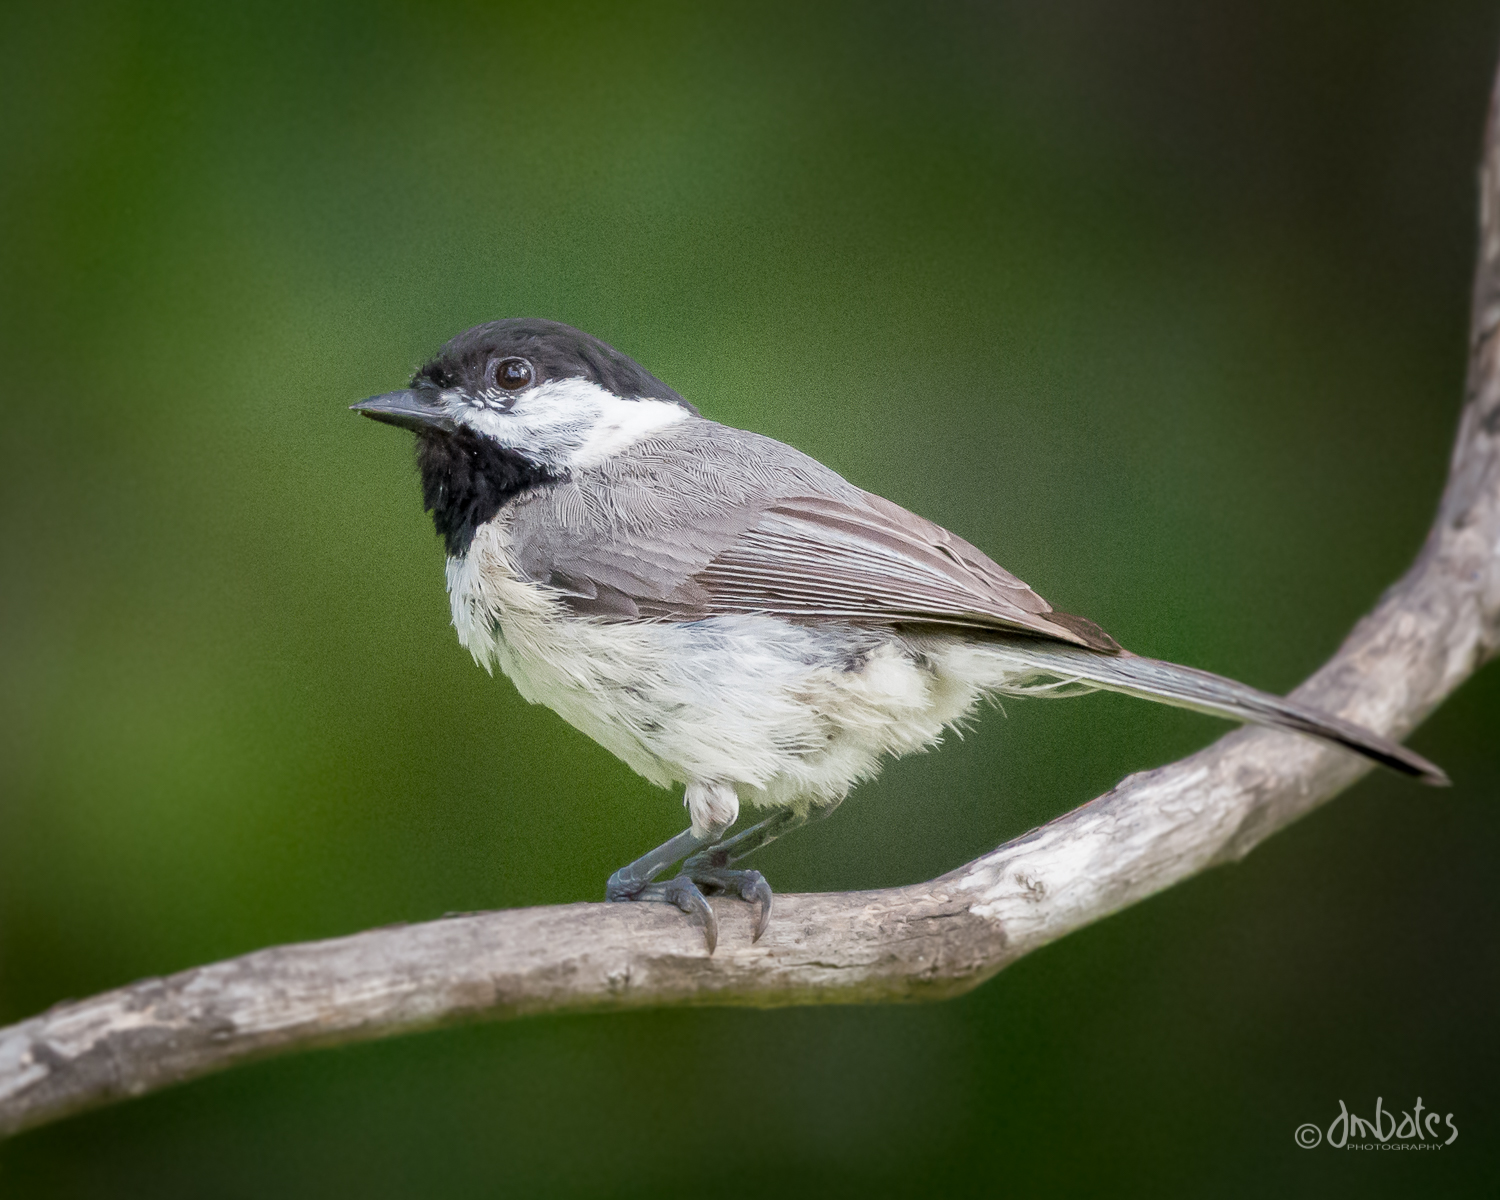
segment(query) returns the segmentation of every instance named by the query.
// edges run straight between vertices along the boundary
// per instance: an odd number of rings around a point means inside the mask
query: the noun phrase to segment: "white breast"
[[[504,514],[479,531],[466,555],[448,562],[448,581],[454,624],[461,641],[487,670],[498,664],[528,701],[547,705],[655,783],[728,783],[746,802],[798,806],[836,801],[858,780],[874,775],[884,754],[901,755],[938,741],[944,727],[972,709],[979,692],[940,673],[893,632],[836,626],[815,628],[753,613],[688,622],[618,621],[574,616],[552,588],[522,579],[513,563]]]

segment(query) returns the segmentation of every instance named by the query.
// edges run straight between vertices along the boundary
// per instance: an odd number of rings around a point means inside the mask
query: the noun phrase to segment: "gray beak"
[[[421,389],[408,389],[385,393],[351,405],[351,409],[373,419],[419,432],[428,428],[453,433],[458,427],[436,404],[438,392]]]

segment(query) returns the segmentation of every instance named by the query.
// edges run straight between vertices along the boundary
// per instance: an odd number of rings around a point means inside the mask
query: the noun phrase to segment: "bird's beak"
[[[456,431],[457,426],[436,401],[439,393],[423,389],[408,389],[390,392],[367,399],[350,406],[352,410],[376,420],[420,432],[430,429],[451,433]]]

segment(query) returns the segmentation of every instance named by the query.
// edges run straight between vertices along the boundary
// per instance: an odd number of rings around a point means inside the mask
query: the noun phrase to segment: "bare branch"
[[[580,904],[479,914],[270,949],[60,1006],[0,1032],[0,1133],[10,1133],[274,1053],[388,1036],[445,1023],[537,1013],[702,1004],[761,1006],[932,998],[963,992],[1028,952],[1218,863],[1240,858],[1266,837],[1345,789],[1370,768],[1351,755],[1293,735],[1246,729],[1170,766],[1132,776],[1103,796],[939,879],[920,885],[879,891],[778,896],[776,917],[762,942],[751,945],[748,906],[717,903],[722,938],[716,956],[706,957],[700,930],[664,906]],[[1500,94],[1492,95],[1481,180],[1481,239],[1475,286],[1466,402],[1439,515],[1415,564],[1355,628],[1333,659],[1294,693],[1298,699],[1397,738],[1405,736],[1500,646],[1500,285]]]

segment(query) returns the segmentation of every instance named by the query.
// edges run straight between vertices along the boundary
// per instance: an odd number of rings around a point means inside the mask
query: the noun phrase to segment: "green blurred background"
[[[1495,4],[1077,3],[1038,5],[473,6],[392,2],[360,5],[8,4],[0,17],[0,339],[6,365],[0,606],[0,1021],[126,982],[263,947],[465,910],[597,899],[612,868],[680,828],[680,804],[469,661],[448,628],[440,548],[420,507],[407,438],[349,415],[347,403],[392,386],[453,332],[498,315],[543,315],[587,328],[640,360],[715,418],[778,436],[975,541],[1065,610],[1089,614],[1130,646],[1285,691],[1318,665],[1419,548],[1443,480],[1461,397],[1478,139],[1500,32]],[[1475,678],[1412,738],[1457,784],[1439,795],[1381,773],[1251,855],[1036,954],[963,999],[931,1006],[528,1019],[268,1062],[29,1134],[0,1148],[0,1193],[25,1197],[1052,1194],[1475,1194],[1495,1181],[1499,671]],[[845,889],[921,881],[1223,732],[1216,721],[1116,698],[1009,704],[937,754],[905,760],[761,863],[780,890]],[[1292,1130],[1379,1097],[1454,1113],[1460,1141],[1424,1156],[1297,1150]]]

